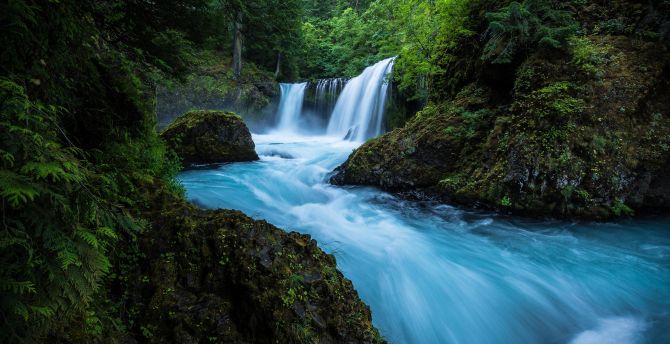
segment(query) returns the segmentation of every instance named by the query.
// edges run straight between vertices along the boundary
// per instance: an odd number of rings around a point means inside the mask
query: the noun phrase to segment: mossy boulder
[[[249,161],[258,160],[251,134],[241,117],[231,112],[208,110],[198,110],[185,113],[179,117],[166,129],[160,135],[183,161],[186,164],[196,164]]]
[[[564,49],[549,52],[539,48],[507,64],[489,64],[481,61],[482,43],[475,41],[470,42],[468,51],[453,51],[453,64],[475,66],[468,75],[448,70],[436,83],[442,85],[463,85],[453,92],[446,90],[427,107],[402,127],[366,143],[354,152],[330,180],[336,184],[358,184],[379,186],[387,190],[429,195],[446,201],[525,214],[574,218],[605,219],[650,211],[667,212],[670,208],[670,69],[670,42],[654,32],[668,19],[649,20],[650,16],[659,15],[652,5],[632,4],[622,1],[616,6],[631,7],[622,21],[628,29],[615,33],[603,30],[601,23],[610,23],[608,4],[590,4],[587,8],[575,7],[575,17],[585,32],[567,39]],[[472,29],[485,30],[487,25],[478,24]]]
[[[319,249],[315,241],[307,235],[285,232],[264,221],[256,221],[237,211],[199,209],[168,193],[159,193],[151,205],[142,211],[144,217],[151,220],[150,227],[135,241],[140,255],[116,273],[122,282],[114,289],[119,297],[116,301],[124,311],[129,334],[140,342],[163,343],[378,343],[383,341],[372,324],[370,308],[361,301],[351,282],[337,270],[335,258]]]

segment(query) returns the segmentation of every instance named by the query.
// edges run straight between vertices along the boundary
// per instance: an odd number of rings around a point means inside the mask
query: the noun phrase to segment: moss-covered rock
[[[372,324],[369,307],[361,301],[352,284],[337,269],[334,256],[323,253],[309,236],[293,232],[287,233],[263,221],[255,221],[237,211],[199,209],[170,194],[161,194],[143,213],[144,217],[151,220],[150,228],[137,241],[139,257],[120,274],[122,282],[117,290],[118,302],[124,310],[125,319],[130,335],[140,342],[163,343],[378,343],[383,341]]]
[[[161,134],[167,143],[186,164],[231,162],[248,161],[258,160],[254,144],[249,130],[240,117],[234,113],[222,111],[214,111],[198,110],[185,113],[179,117],[165,130]]]
[[[572,4],[575,16],[583,30],[583,34],[569,38],[565,47],[550,54],[545,50],[530,51],[523,59],[504,64],[469,63],[477,68],[467,78],[455,71],[447,72],[444,80],[436,83],[446,85],[470,82],[452,95],[448,89],[405,126],[366,143],[353,153],[332,179],[332,183],[375,185],[393,191],[423,191],[448,201],[512,211],[522,214],[603,219],[651,210],[667,211],[670,207],[670,111],[670,43],[658,33],[663,23],[670,22],[670,17],[651,5],[617,0],[616,6],[629,9],[618,19],[624,27],[619,31],[603,30],[605,23],[613,24],[608,3]],[[479,46],[480,52],[473,55],[472,51],[454,51],[454,65],[481,55],[481,44],[473,41],[468,47]],[[477,24],[473,29],[485,30],[486,25]]]

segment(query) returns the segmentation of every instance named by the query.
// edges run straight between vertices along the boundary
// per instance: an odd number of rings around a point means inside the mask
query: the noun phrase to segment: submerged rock
[[[125,277],[129,282],[124,290],[119,291],[128,314],[131,333],[157,343],[171,342],[178,343],[299,343],[304,342],[327,343],[379,343],[383,341],[372,324],[369,307],[361,301],[351,282],[338,271],[334,257],[321,251],[314,240],[307,235],[285,232],[264,221],[256,221],[237,211],[199,209],[169,194],[157,197],[151,208],[146,210],[145,217],[152,220],[151,227],[138,239],[139,250],[143,255],[134,269],[127,268]]]
[[[255,150],[255,146],[248,128],[239,116],[231,112],[198,110],[186,113],[176,119],[161,135],[167,143],[187,165],[191,164],[208,163],[235,162],[259,160]]]

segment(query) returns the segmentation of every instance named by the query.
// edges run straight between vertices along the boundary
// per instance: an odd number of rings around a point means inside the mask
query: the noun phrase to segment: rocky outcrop
[[[371,322],[371,311],[359,298],[351,283],[337,269],[334,256],[323,253],[309,236],[293,232],[287,233],[263,221],[255,221],[237,211],[199,209],[174,196],[163,194],[143,214],[153,222],[137,242],[141,258],[134,260],[135,264],[125,268],[122,287],[117,294],[127,317],[131,335],[138,340],[156,343],[300,343],[305,342],[328,343],[378,343],[383,341]]]
[[[352,284],[337,269],[334,257],[324,253],[310,237],[293,232],[287,233],[263,221],[254,221],[238,211],[199,209],[166,192],[159,192],[140,215],[151,221],[151,228],[140,237],[137,247],[142,256],[118,275],[129,275],[126,283],[119,283],[119,301],[127,310],[129,324],[134,338],[142,338],[149,342],[206,343],[292,343],[307,342],[330,343],[377,343],[383,341],[371,322],[370,310],[360,299]],[[232,113],[217,111],[193,111],[179,117],[161,135],[187,164],[252,160],[257,159],[250,133],[239,116]]]
[[[670,184],[667,180],[670,170],[670,53],[667,40],[654,33],[666,20],[653,7],[633,2],[617,1],[613,3],[590,3],[587,7],[573,9],[585,34],[568,38],[565,49],[550,53],[538,49],[505,65],[485,63],[480,60],[482,46],[477,42],[467,45],[468,51],[454,51],[453,65],[475,66],[469,74],[447,69],[443,85],[463,85],[451,95],[448,91],[402,127],[368,142],[355,151],[331,179],[332,183],[374,185],[393,191],[420,191],[447,201],[510,211],[521,214],[604,219],[652,210],[667,211],[670,207]],[[611,7],[630,16],[616,19],[618,27],[604,30],[605,24],[611,25]],[[480,24],[473,27],[484,30],[487,26]],[[471,52],[478,43],[480,52]]]
[[[214,111],[198,110],[186,113],[176,119],[161,135],[171,149],[187,164],[234,162],[258,160],[254,144],[249,130],[240,117],[234,113],[221,111]]]

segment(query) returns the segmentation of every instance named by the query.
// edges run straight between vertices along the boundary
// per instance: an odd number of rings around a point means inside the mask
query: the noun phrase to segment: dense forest
[[[427,105],[407,125],[359,147],[334,178],[333,183],[374,185],[393,191],[411,191],[419,187],[450,201],[510,211],[604,219],[652,210],[666,211],[670,146],[670,1],[438,0],[99,0],[30,1],[14,0],[0,3],[0,210],[0,341],[4,343],[111,342],[383,342],[371,321],[370,311],[347,280],[336,268],[334,258],[322,252],[308,236],[286,233],[263,221],[254,221],[237,211],[203,211],[185,201],[184,190],[176,178],[183,163],[157,133],[157,97],[191,90],[198,98],[229,97],[260,110],[278,95],[277,83],[354,76],[381,59],[397,56],[391,81],[405,100]],[[257,255],[261,248],[278,253],[271,269]],[[320,272],[316,283],[294,277],[301,271]],[[294,312],[296,301],[314,308]],[[605,101],[600,95],[618,89]]]

